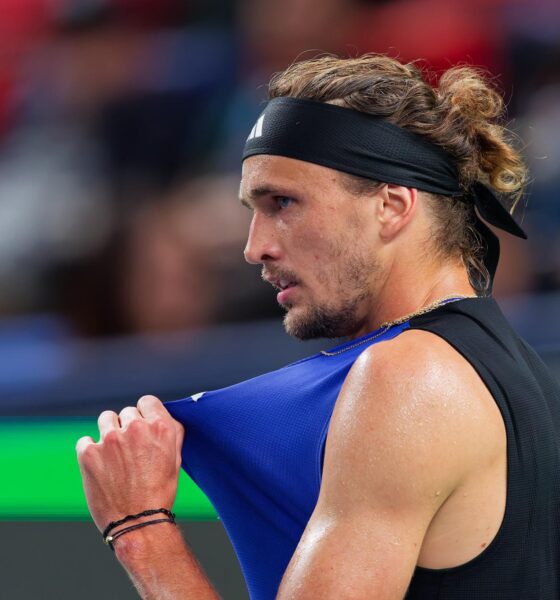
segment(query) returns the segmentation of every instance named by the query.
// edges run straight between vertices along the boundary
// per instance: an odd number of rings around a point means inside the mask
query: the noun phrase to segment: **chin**
[[[287,333],[291,336],[301,340],[308,340],[322,338],[332,339],[346,336],[356,329],[357,325],[354,311],[346,307],[342,309],[337,309],[313,306],[307,310],[300,308],[289,308],[285,307],[288,311],[284,318],[284,326]]]
[[[294,314],[294,309],[287,309],[288,311],[284,317],[283,323],[286,332],[291,336],[301,340],[305,340],[314,339],[322,336],[315,336],[311,330],[309,320],[303,315]]]

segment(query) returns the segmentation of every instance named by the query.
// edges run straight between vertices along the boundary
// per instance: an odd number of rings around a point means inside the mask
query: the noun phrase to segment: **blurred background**
[[[0,417],[5,427],[25,430],[26,420],[88,417],[110,407],[118,409],[148,392],[170,399],[229,384],[314,352],[322,342],[296,343],[284,335],[273,291],[260,281],[258,268],[246,265],[241,257],[250,216],[237,202],[241,151],[246,137],[266,100],[269,77],[295,60],[327,52],[353,57],[368,51],[385,52],[404,61],[419,59],[437,72],[461,62],[486,67],[507,101],[509,126],[517,133],[534,179],[517,214],[529,236],[528,243],[502,236],[502,258],[494,294],[519,333],[535,347],[560,377],[560,202],[555,194],[560,184],[560,4],[555,0],[71,0],[0,0]],[[1,555],[9,598],[135,598],[135,594],[96,538],[91,522],[31,523],[12,506],[0,515],[21,522],[0,524],[0,533],[18,536],[21,552],[35,552],[41,571],[33,581],[18,571],[18,551]],[[187,533],[225,599],[247,597],[220,522],[186,524]],[[62,565],[71,566],[72,577],[61,578]],[[2,464],[8,464],[19,450],[14,445]]]

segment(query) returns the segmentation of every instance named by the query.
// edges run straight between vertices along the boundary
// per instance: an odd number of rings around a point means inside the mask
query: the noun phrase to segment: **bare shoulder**
[[[445,418],[448,426],[473,423],[488,411],[495,412],[497,408],[487,388],[471,364],[447,342],[436,334],[420,330],[408,330],[393,339],[370,346],[359,357],[352,368],[344,384],[344,392],[350,388],[355,392],[361,389],[367,403],[380,408],[378,401],[382,398],[384,406],[389,410],[405,408],[419,418],[418,410]]]
[[[474,469],[497,456],[503,449],[503,423],[497,407],[485,385],[469,362],[444,340],[433,333],[411,329],[391,340],[373,345],[363,352],[350,370],[337,401],[330,426],[325,457],[325,472],[337,472],[337,466],[354,469],[379,490],[386,486],[388,491],[395,492],[395,487],[408,492],[400,496],[404,502],[416,504],[419,500],[418,493],[425,498],[435,495],[442,500],[449,496]],[[409,488],[402,485],[407,482],[411,484]]]
[[[396,385],[396,380],[422,388],[428,386],[430,390],[440,389],[444,392],[450,384],[453,388],[457,385],[464,391],[465,385],[482,382],[468,361],[446,341],[437,335],[425,330],[406,330],[394,338],[368,347],[357,360],[351,373],[350,380],[364,378],[363,383],[367,384],[370,378],[375,378],[377,384]]]

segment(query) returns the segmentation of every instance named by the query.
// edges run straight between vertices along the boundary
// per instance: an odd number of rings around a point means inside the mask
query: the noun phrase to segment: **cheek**
[[[321,259],[326,253],[330,254],[330,250],[333,244],[334,233],[331,227],[330,231],[328,225],[320,222],[312,221],[314,222],[302,224],[302,226],[297,228],[297,237],[300,248],[305,251],[316,260]]]
[[[316,236],[311,232],[309,227],[302,223],[288,223],[282,219],[276,222],[276,234],[287,252],[298,264],[303,258],[312,255],[319,255],[320,252],[317,246]]]
[[[306,261],[310,262],[315,267],[329,269],[332,265],[334,255],[333,253],[331,244],[325,241],[324,237],[321,235],[314,236],[313,234],[306,233],[302,238],[300,249],[301,249],[302,255],[306,257]]]
[[[340,271],[345,261],[345,257],[348,252],[353,252],[354,237],[348,230],[339,231],[333,227],[337,219],[337,214],[328,214],[309,218],[294,219],[289,222],[278,220],[277,225],[277,232],[282,241],[294,267],[304,268],[308,265],[319,272]],[[321,281],[326,281],[325,272],[320,277]]]

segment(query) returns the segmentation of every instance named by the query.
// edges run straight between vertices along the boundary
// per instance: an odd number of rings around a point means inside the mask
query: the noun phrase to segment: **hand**
[[[79,438],[76,448],[86,499],[94,521],[101,532],[112,521],[149,509],[166,508],[171,509],[175,499],[181,462],[181,450],[184,432],[182,425],[172,418],[159,399],[153,396],[143,396],[138,402],[136,407],[126,407],[118,415],[111,411],[103,411],[98,420],[100,439],[96,444],[90,436]]]

